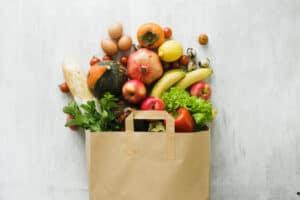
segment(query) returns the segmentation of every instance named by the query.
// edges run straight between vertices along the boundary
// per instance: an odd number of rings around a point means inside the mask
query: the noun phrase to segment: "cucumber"
[[[187,73],[185,77],[179,81],[176,85],[176,87],[183,89],[185,89],[192,85],[193,84],[197,82],[205,79],[209,77],[212,73],[213,72],[211,68],[201,68]]]
[[[184,78],[186,73],[182,70],[178,69],[173,69],[175,70],[171,70],[165,73],[163,76],[154,86],[151,93],[151,96],[155,97],[159,97],[167,90],[173,85],[179,81]]]

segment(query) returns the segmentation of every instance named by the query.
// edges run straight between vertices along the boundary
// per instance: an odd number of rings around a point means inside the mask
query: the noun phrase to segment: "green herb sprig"
[[[73,118],[64,125],[68,127],[71,126],[76,126],[93,132],[100,131],[116,131],[121,129],[121,125],[117,121],[113,111],[117,107],[117,103],[118,99],[113,95],[107,92],[104,96],[97,101],[89,101],[85,103],[78,106],[75,101],[71,101],[68,105],[63,108],[63,113],[70,114]]]

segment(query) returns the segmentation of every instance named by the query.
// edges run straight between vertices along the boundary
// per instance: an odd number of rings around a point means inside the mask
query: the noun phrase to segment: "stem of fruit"
[[[147,73],[148,71],[148,67],[144,65],[142,65],[140,69],[143,74]]]

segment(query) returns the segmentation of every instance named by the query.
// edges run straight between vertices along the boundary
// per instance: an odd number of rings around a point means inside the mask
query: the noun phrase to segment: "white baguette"
[[[95,100],[95,98],[91,92],[90,91],[87,84],[87,78],[85,73],[75,59],[67,58],[66,60],[65,58],[63,65],[62,65],[64,76],[64,78],[67,84],[74,99],[78,105],[82,104],[84,102],[91,100]]]

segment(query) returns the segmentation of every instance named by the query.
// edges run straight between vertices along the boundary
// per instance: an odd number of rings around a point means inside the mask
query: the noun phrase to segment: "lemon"
[[[172,62],[177,60],[181,57],[183,50],[182,45],[178,42],[174,40],[168,40],[161,45],[158,50],[158,53],[161,59],[166,62]]]

